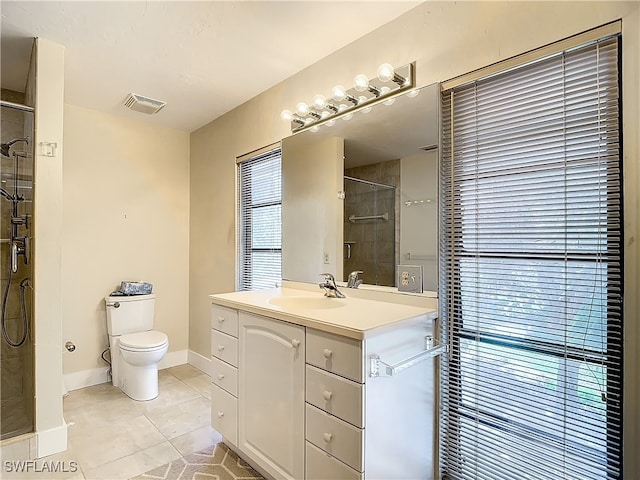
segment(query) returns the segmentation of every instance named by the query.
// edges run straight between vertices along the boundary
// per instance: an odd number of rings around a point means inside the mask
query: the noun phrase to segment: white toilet
[[[112,382],[114,386],[121,388],[124,393],[134,400],[143,401],[150,400],[158,396],[158,380],[157,363],[167,354],[169,344],[167,335],[162,332],[153,330],[155,307],[155,294],[147,295],[119,296],[109,296],[105,298],[107,315],[107,325],[111,357]]]

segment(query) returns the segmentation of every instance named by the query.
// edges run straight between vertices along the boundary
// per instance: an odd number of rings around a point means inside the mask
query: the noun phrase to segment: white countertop
[[[316,286],[317,292],[306,289],[302,289],[282,287],[273,289],[215,294],[209,296],[213,304],[267,316],[288,322],[360,340],[380,333],[397,322],[423,316],[431,321],[438,316],[434,303],[427,306],[421,306],[359,298],[349,296],[349,292],[341,291],[348,297],[343,299],[324,297],[322,291]],[[300,307],[304,301],[297,305],[277,305],[278,299],[284,297],[306,297],[317,306],[309,308]],[[330,308],[316,308],[324,306],[327,301]]]

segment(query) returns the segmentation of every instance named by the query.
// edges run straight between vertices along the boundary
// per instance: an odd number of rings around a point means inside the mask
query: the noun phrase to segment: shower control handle
[[[107,303],[106,306],[109,307],[119,308],[120,307],[120,303],[119,302],[116,302],[112,303]]]

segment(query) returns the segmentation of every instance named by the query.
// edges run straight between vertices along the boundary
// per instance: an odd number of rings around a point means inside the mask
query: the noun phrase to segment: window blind
[[[622,241],[619,38],[615,35],[442,92],[443,127],[441,168],[440,311],[443,341],[451,347],[441,362],[440,435],[440,471],[443,479],[540,480],[574,479],[589,480],[622,478]]]
[[[238,290],[254,290],[274,287],[281,279],[281,148],[276,148],[249,158],[238,164],[238,190],[239,194],[238,235]]]

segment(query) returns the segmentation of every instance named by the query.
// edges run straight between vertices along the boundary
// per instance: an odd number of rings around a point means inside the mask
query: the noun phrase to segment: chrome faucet
[[[319,287],[323,289],[325,292],[324,296],[328,297],[341,298],[345,298],[345,295],[340,292],[337,287],[334,276],[330,273],[324,273],[320,275],[323,276],[325,280],[324,282],[319,284]]]
[[[348,275],[347,288],[351,288],[356,289],[364,282],[362,280],[357,277],[359,276],[357,275],[365,273],[362,271],[353,271]]]

